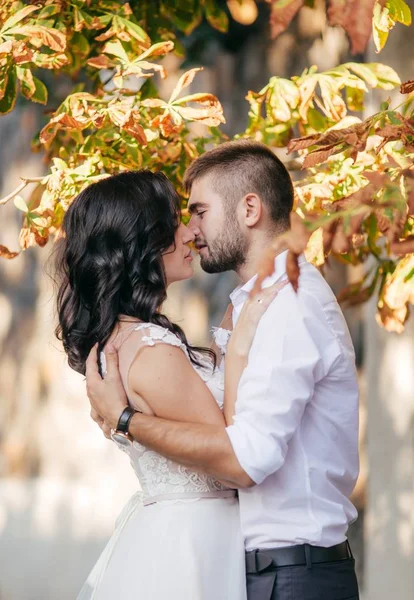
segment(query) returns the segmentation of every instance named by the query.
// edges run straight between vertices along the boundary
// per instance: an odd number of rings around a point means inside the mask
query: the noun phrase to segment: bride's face
[[[193,258],[189,244],[194,241],[195,237],[192,231],[182,223],[181,223],[176,232],[175,237],[175,244],[170,247],[163,255],[164,268],[165,270],[167,281],[167,286],[176,281],[180,281],[190,278],[194,273],[192,264]]]

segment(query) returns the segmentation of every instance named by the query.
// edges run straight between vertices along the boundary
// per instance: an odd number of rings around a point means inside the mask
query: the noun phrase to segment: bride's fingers
[[[267,288],[262,289],[256,296],[251,299],[252,303],[256,302],[264,308],[267,308],[280,291],[290,282],[286,278],[285,280],[279,281],[272,285]]]

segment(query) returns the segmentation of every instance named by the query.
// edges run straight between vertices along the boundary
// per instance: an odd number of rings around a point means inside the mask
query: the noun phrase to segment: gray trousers
[[[359,600],[358,584],[356,578],[353,557],[342,560],[317,564],[312,564],[309,568],[305,565],[277,567],[270,566],[258,573],[247,573],[247,594],[248,600]]]

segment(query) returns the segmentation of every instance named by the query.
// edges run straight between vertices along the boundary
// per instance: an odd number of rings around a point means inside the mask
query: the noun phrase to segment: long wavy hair
[[[180,223],[180,204],[178,196],[169,180],[161,173],[142,170],[114,175],[91,184],[76,197],[65,214],[62,227],[63,233],[57,253],[56,266],[58,286],[57,303],[59,323],[56,329],[57,338],[62,340],[69,364],[75,370],[84,374],[86,358],[94,344],[98,342],[98,349],[102,351],[121,315],[162,326],[178,336],[187,348],[191,361],[201,366],[204,355],[209,357],[215,366],[215,353],[207,348],[191,346],[181,328],[161,313],[161,307],[166,298],[166,278],[162,256],[174,244],[176,231]]]

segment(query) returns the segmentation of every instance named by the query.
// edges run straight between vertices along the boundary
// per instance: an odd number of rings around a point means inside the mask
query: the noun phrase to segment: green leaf
[[[0,101],[0,113],[5,114],[9,113],[13,109],[15,105],[17,93],[17,78],[16,69],[13,65],[8,71],[6,75],[3,80],[5,83],[3,90],[4,90],[4,95]]]
[[[120,29],[124,28],[130,35],[139,41],[143,42],[146,45],[150,45],[150,40],[148,36],[144,30],[137,24],[123,17],[115,16],[113,19],[113,26]]]
[[[35,86],[36,89],[31,98],[31,100],[37,103],[44,104],[46,104],[48,99],[48,92],[46,87],[44,83],[35,77],[33,77],[34,82]]]
[[[129,64],[129,58],[122,44],[118,39],[114,41],[110,41],[106,43],[103,49],[103,53],[112,55]]]
[[[88,56],[90,52],[90,45],[86,37],[81,33],[75,31],[72,37],[70,44],[74,52],[79,56],[83,58]]]
[[[409,7],[404,0],[390,0],[386,2],[386,6],[389,10],[392,17],[394,21],[399,22],[407,26],[411,25],[411,11]]]
[[[364,97],[364,90],[359,89],[350,87],[345,87],[345,97],[349,110],[356,111],[362,111],[364,107],[363,103]]]
[[[405,276],[404,281],[404,283],[407,283],[410,279],[414,277],[414,268],[412,269],[411,269],[409,273]]]
[[[324,131],[327,128],[328,124],[327,118],[322,115],[317,109],[311,107],[308,110],[307,117],[308,121],[308,125],[316,132]]]
[[[26,203],[21,196],[17,195],[14,199],[14,204],[17,209],[25,213],[27,213],[29,209]]]
[[[30,69],[26,66],[17,66],[16,69],[17,78],[19,79],[20,83],[21,93],[25,98],[30,99],[35,91],[35,86],[32,73]]]
[[[202,22],[203,15],[200,2],[199,0],[164,0],[160,7],[160,12],[170,20],[172,24],[187,35],[191,34],[194,29]]]
[[[216,0],[205,0],[205,12],[206,18],[210,25],[217,30],[225,34],[228,30],[229,22],[227,14],[218,6]]]
[[[57,4],[53,4],[51,5],[43,7],[37,16],[38,19],[47,19],[61,11],[61,9]]]

